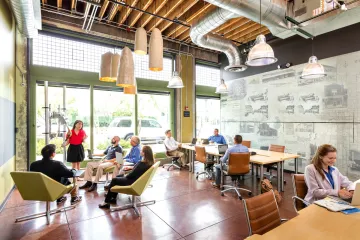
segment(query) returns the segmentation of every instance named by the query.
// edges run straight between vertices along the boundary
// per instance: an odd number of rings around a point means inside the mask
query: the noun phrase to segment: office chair
[[[251,148],[251,141],[249,141],[243,140],[241,144],[249,148]]]
[[[249,237],[253,234],[257,234],[261,235],[279,226],[283,221],[287,221],[287,219],[281,219],[277,203],[275,197],[274,193],[271,189],[271,191],[258,195],[248,199],[243,199],[243,201],[249,232]]]
[[[177,168],[177,169],[181,170],[181,165],[180,167],[178,161],[180,157],[176,157],[169,155],[169,153],[168,149],[164,143],[166,151],[165,154],[167,158],[167,159],[171,159],[171,164],[163,164],[162,168],[163,167],[164,168],[168,166],[167,171],[169,171],[171,167]]]
[[[293,201],[294,208],[296,212],[296,213],[307,206],[311,204],[303,199],[305,198],[305,197],[307,193],[308,189],[304,178],[304,174],[293,174],[292,177],[293,186],[294,192],[294,196],[292,197]]]
[[[239,192],[239,190],[247,191],[249,196],[253,195],[252,194],[251,190],[236,187],[236,179],[238,179],[233,177],[243,176],[251,171],[250,170],[249,166],[250,160],[250,153],[230,153],[230,155],[228,161],[228,166],[226,170],[222,169],[221,174],[222,174],[221,179],[221,196],[224,196],[224,192],[230,191],[234,190],[237,194],[239,199],[242,200],[242,196]],[[223,185],[224,177],[227,176],[231,176],[232,178],[233,186],[229,185]]]
[[[208,169],[207,165],[212,164],[214,164],[214,161],[210,159],[208,159],[207,154],[205,148],[206,147],[199,146],[195,146],[195,160],[200,162],[204,164],[204,171],[196,173],[196,178],[197,180],[199,176],[205,174],[209,180],[210,179],[212,178],[212,177],[210,173],[206,170],[211,170],[209,169]]]
[[[270,144],[270,147],[269,145],[268,151],[278,152],[280,153],[284,153],[285,149],[285,146],[279,145]],[[270,164],[264,165],[264,168],[267,168],[268,173],[264,173],[265,176],[268,176],[269,181],[271,181],[271,179],[275,177],[275,176],[271,174],[271,171],[272,167],[276,166],[278,164],[276,163],[272,164]],[[285,179],[284,182],[285,183],[286,183]]]

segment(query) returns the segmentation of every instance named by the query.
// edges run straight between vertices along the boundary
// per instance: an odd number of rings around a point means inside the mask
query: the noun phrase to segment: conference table
[[[284,161],[294,159],[295,161],[295,173],[298,173],[297,160],[300,156],[296,154],[282,153],[264,150],[255,149],[253,148],[249,148],[249,152],[256,152],[256,155],[252,155],[250,158],[250,162],[253,166],[252,168],[253,170],[255,165],[260,167],[260,180],[264,179],[264,165],[271,164],[277,164],[277,189],[280,191],[284,191]],[[187,154],[189,158],[189,171],[194,173],[195,166],[195,145],[192,145],[188,143],[182,143],[181,148],[187,151]],[[214,144],[204,145],[200,144],[196,146],[200,146],[205,147],[206,154],[212,155],[218,158],[222,157],[225,154],[220,154],[218,151],[218,145]],[[254,174],[254,171],[251,172]]]
[[[245,239],[248,240],[280,240],[284,239],[299,240],[321,239],[332,240],[346,239],[347,240],[360,239],[359,233],[360,225],[360,214],[358,213],[346,215],[346,214],[339,212],[332,212],[322,207],[313,204],[298,212],[299,215],[285,222],[276,228],[262,235],[254,235]]]

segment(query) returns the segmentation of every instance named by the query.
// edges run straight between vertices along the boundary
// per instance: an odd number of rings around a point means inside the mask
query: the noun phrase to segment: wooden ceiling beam
[[[127,21],[129,26],[131,27],[135,25],[138,20],[142,15],[143,13],[139,11],[132,11],[129,16]],[[136,7],[145,11],[146,11],[153,2],[155,0],[146,0],[144,4],[143,1],[139,0],[141,1],[137,3]]]
[[[237,35],[242,33],[244,31],[250,28],[252,28],[252,29],[257,27],[258,28],[259,28],[259,24],[255,22],[250,21],[250,22],[247,23],[240,27],[239,27],[224,35],[225,38],[234,39],[232,38],[237,38]]]
[[[184,0],[169,0],[165,5],[157,14],[163,17],[169,18],[169,15],[179,7],[180,7],[180,5]],[[150,31],[157,26],[164,20],[159,18],[154,17],[147,23],[145,27],[147,31]],[[190,2],[195,1],[193,0],[185,0]]]
[[[71,11],[75,11],[76,9],[76,1],[75,0],[71,0]]]
[[[259,32],[257,31],[255,32],[250,33],[245,36],[242,36],[244,37],[237,39],[240,41],[238,42],[246,43],[256,39],[256,38],[259,34]],[[261,30],[261,34],[265,35],[270,33],[270,32],[266,27],[262,27]],[[240,43],[239,45],[241,45]]]
[[[127,7],[123,8],[123,11],[120,11],[120,14],[118,20],[118,25],[120,25],[124,23],[127,19],[129,15],[132,11],[132,9],[130,8],[125,8]],[[140,1],[138,0],[132,0],[130,5],[131,7],[135,7],[138,2]]]
[[[198,2],[194,7],[190,9],[190,12],[192,12],[192,14],[184,20],[190,25],[203,15],[212,10],[216,8],[215,6],[208,3],[204,4],[203,2]],[[188,29],[188,28],[184,26],[181,26],[174,24],[168,28],[165,32],[164,35],[175,38],[180,35]]]
[[[172,19],[178,18],[178,19],[191,9],[199,0],[186,0],[183,5],[182,4],[179,8],[175,9],[175,11],[169,15],[169,18]],[[168,28],[169,26],[173,24],[173,22],[167,21],[163,21],[158,27],[160,30],[162,32]]]
[[[63,4],[62,2],[64,1],[61,0],[57,0],[57,8],[62,8]]]
[[[217,32],[218,33],[228,28],[231,28],[232,25],[236,23],[242,19],[244,18],[242,17],[238,17],[240,18],[235,18],[228,21],[224,24],[220,26],[215,29],[214,28],[214,32]]]
[[[267,27],[264,26],[260,28],[260,30],[259,31],[259,26],[256,26],[256,28],[250,28],[244,31],[239,35],[235,38],[233,40],[240,42],[247,42],[250,40],[244,41],[244,39],[249,38],[250,38],[254,35],[259,35],[260,33],[261,32],[267,30]]]
[[[236,31],[236,29],[237,29],[251,22],[252,22],[252,21],[246,18],[242,18],[242,19],[238,21],[231,26],[222,30],[223,31],[219,31],[218,33],[223,35],[226,36],[232,32],[232,31]]]
[[[100,20],[102,19],[107,8],[109,4],[109,1],[107,0],[105,0],[102,6],[101,7],[99,15]],[[73,1],[75,0],[71,0]]]
[[[180,40],[183,41],[188,38],[190,33],[190,29],[186,29],[186,31],[182,33],[182,34],[177,37],[179,41]]]
[[[168,1],[169,0],[154,0],[152,4],[150,6],[147,11],[154,14],[158,14],[163,7],[165,6]],[[137,22],[139,23],[138,26],[144,27],[151,21],[154,16],[153,16],[149,14],[143,14]]]
[[[43,4],[47,4],[47,0],[42,0],[42,4],[45,5]]]
[[[109,22],[113,20],[118,11],[119,11],[123,8],[122,7],[121,5],[113,4],[112,2],[111,8],[108,14],[107,22]]]

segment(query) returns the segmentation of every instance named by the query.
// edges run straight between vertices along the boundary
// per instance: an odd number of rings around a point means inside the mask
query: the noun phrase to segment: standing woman
[[[64,143],[63,146],[68,146],[66,145],[70,144],[67,151],[67,162],[71,162],[72,164],[72,168],[79,170],[80,168],[80,162],[84,160],[85,156],[84,148],[83,147],[82,143],[86,140],[87,136],[84,130],[83,129],[83,122],[79,120],[76,120],[71,131],[69,130],[67,134],[67,139]]]

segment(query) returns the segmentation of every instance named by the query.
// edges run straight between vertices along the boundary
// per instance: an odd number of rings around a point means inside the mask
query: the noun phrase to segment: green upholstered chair
[[[75,208],[75,204],[71,206],[50,210],[50,203],[56,200],[65,194],[70,192],[74,187],[74,183],[66,186],[56,181],[41,173],[37,172],[11,172],[12,179],[13,179],[18,190],[24,200],[41,201],[46,201],[46,211],[44,212],[16,218],[16,222],[32,219],[39,217],[46,216],[47,220],[47,224],[49,224],[50,215],[66,210]]]
[[[139,178],[131,185],[127,186],[115,186],[110,189],[113,193],[114,192],[130,195],[132,196],[132,200],[131,204],[128,204],[124,206],[117,207],[113,207],[112,206],[111,211],[115,211],[128,209],[133,208],[137,215],[139,216],[141,215],[137,207],[143,206],[151,204],[155,204],[155,200],[143,202],[136,202],[136,196],[141,196],[145,189],[149,186],[152,179],[157,169],[160,164],[160,160],[151,167]]]

